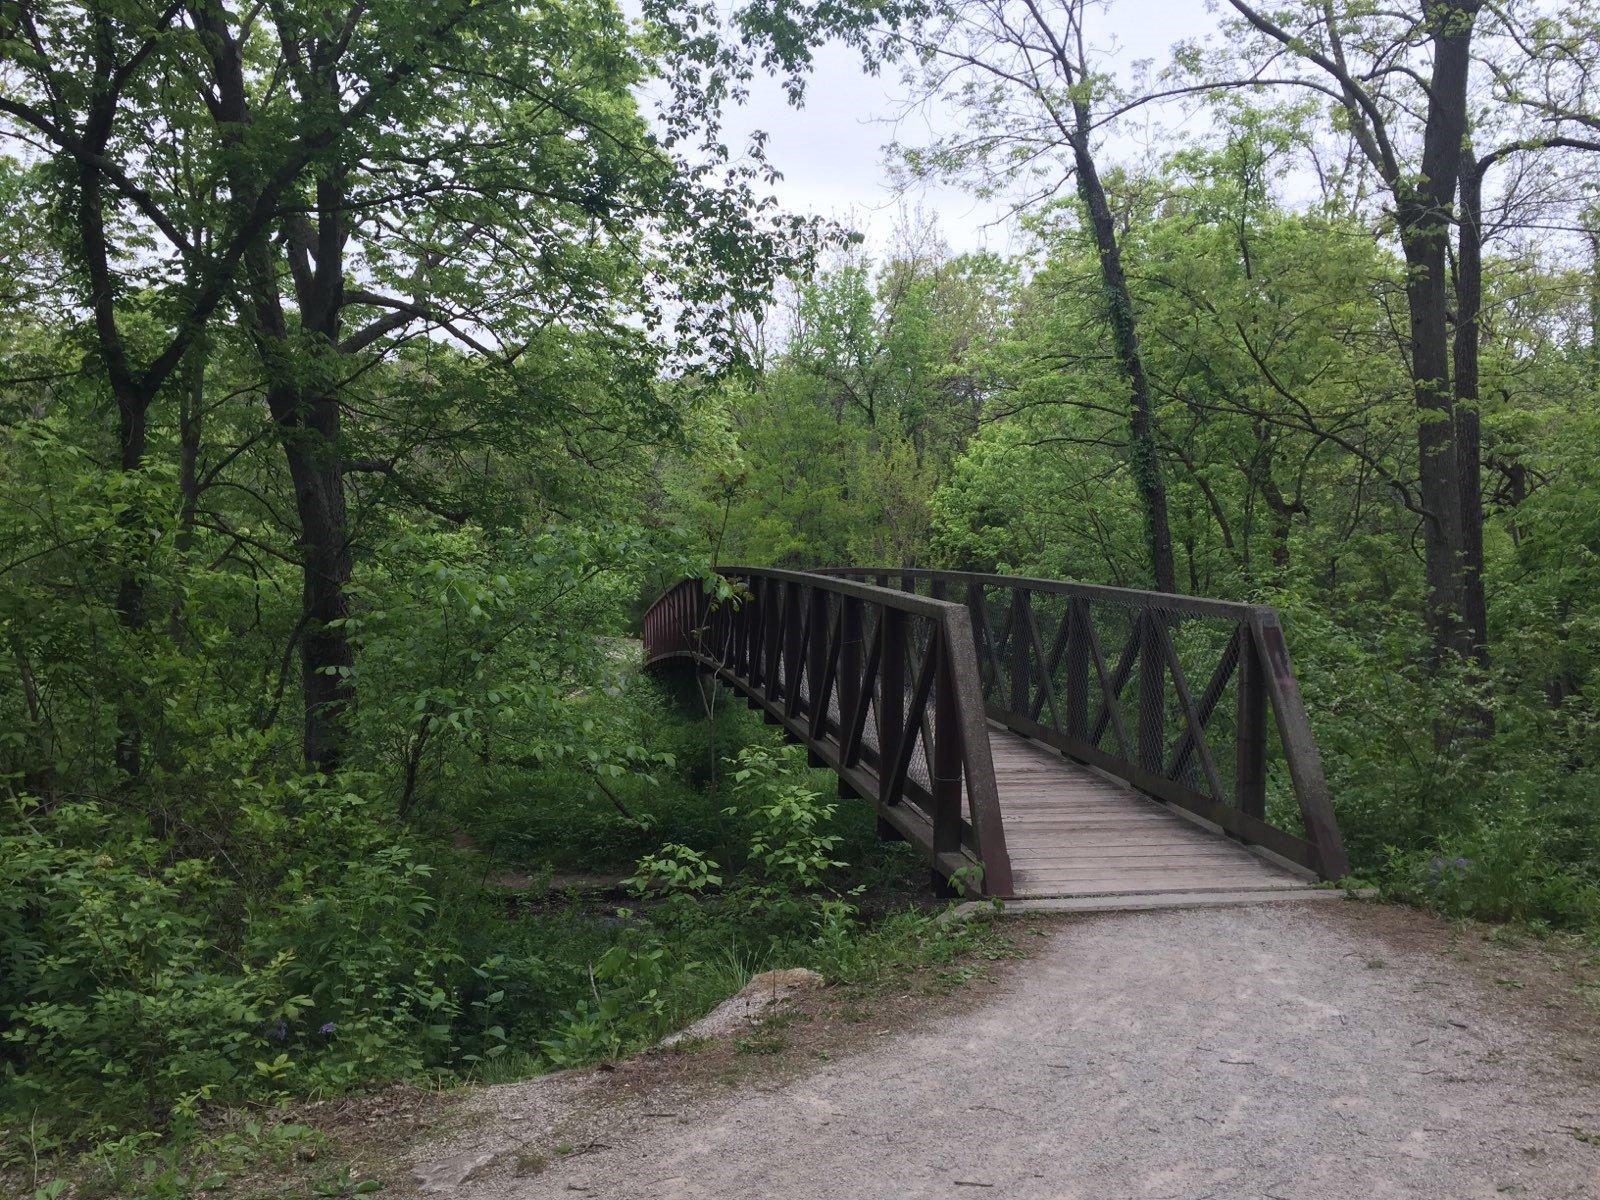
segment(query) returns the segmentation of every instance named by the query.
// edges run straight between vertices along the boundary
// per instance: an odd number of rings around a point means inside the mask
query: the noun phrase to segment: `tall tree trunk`
[[[1590,255],[1588,286],[1588,299],[1590,330],[1590,344],[1589,349],[1591,386],[1600,389],[1600,208],[1590,213],[1586,237],[1589,243]]]
[[[123,473],[143,470],[147,448],[149,408],[154,390],[142,385],[130,360],[117,320],[109,241],[104,219],[104,183],[101,168],[87,157],[80,160],[77,173],[78,233],[95,327],[97,346],[117,409],[118,464]],[[134,780],[143,771],[142,704],[126,692],[119,696],[114,761],[120,779]],[[142,631],[146,623],[145,582],[137,564],[124,564],[117,580],[115,608],[120,623],[129,631]],[[103,153],[111,134],[115,105],[114,98],[107,94],[92,99],[83,139],[94,154]],[[117,519],[124,529],[134,529],[145,520],[137,505],[129,505]],[[109,47],[102,50],[102,71],[111,60]]]
[[[1479,368],[1482,292],[1482,173],[1470,146],[1462,157],[1456,288],[1456,324],[1454,345],[1456,449],[1463,557],[1462,588],[1462,615],[1473,658],[1481,668],[1489,665],[1488,617],[1484,579],[1484,510],[1483,506]]]
[[[1466,93],[1470,62],[1470,41],[1477,4],[1464,0],[1425,0],[1424,8],[1435,50],[1421,168],[1417,180],[1396,179],[1397,217],[1406,264],[1413,384],[1417,409],[1420,492],[1425,511],[1424,538],[1428,617],[1439,662],[1453,653],[1470,659],[1474,645],[1466,623],[1466,552],[1462,518],[1456,426],[1450,376],[1449,299],[1447,257],[1453,206],[1467,133]]]
[[[179,410],[179,474],[180,508],[176,543],[180,553],[186,553],[192,544],[200,497],[199,464],[204,428],[205,400],[206,349],[203,341],[197,339],[185,357],[185,370]]]
[[[354,649],[342,623],[349,615],[348,589],[352,570],[344,483],[340,464],[337,402],[327,398],[306,403],[284,397],[275,404],[294,489],[300,525],[303,565],[301,659],[304,712],[303,748],[306,765],[321,771],[335,770],[344,760],[348,717],[355,696],[349,673],[355,662]],[[302,423],[297,413],[309,415]]]
[[[1130,461],[1142,511],[1149,558],[1155,589],[1164,592],[1177,591],[1168,502],[1156,437],[1153,407],[1142,357],[1133,305],[1122,263],[1113,217],[1089,144],[1092,123],[1086,104],[1075,103],[1075,127],[1070,139],[1074,155],[1076,188],[1087,210],[1096,244],[1104,293],[1118,362],[1130,389]]]
[[[305,381],[324,377],[324,373],[294,358],[271,247],[263,242],[248,257],[252,307],[264,363],[272,377],[266,401],[279,433],[294,490],[299,527],[302,564],[302,607],[300,641],[303,707],[303,749],[306,766],[324,772],[337,769],[344,760],[348,719],[355,694],[350,676],[355,650],[343,623],[349,615],[348,588],[352,573],[338,400]],[[313,314],[302,311],[302,322]]]
[[[355,649],[342,622],[348,617],[351,564],[338,401],[327,392],[325,364],[305,362],[306,346],[291,339],[280,287],[282,276],[294,277],[294,270],[279,272],[278,245],[259,237],[244,255],[246,297],[254,338],[267,381],[267,403],[282,444],[295,493],[302,558],[302,611],[299,634],[303,705],[303,754],[308,768],[334,771],[344,760],[349,715],[355,694],[351,678]],[[315,247],[307,247],[310,282],[298,292],[300,328],[311,334],[312,353],[336,353],[343,288],[343,179],[335,167],[320,174],[315,188],[318,223]],[[240,47],[229,26],[227,12],[212,0],[200,0],[192,10],[207,37],[219,94],[218,121],[239,137],[251,118]],[[308,48],[316,82],[337,109],[338,83],[320,45]],[[233,179],[236,202],[253,206],[259,191],[246,169],[236,165]]]

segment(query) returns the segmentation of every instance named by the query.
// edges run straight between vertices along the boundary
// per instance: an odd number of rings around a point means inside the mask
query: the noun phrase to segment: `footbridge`
[[[925,853],[940,884],[995,898],[1148,896],[1177,892],[1226,893],[1301,889],[1346,875],[1348,865],[1278,615],[1265,606],[1043,579],[923,569],[843,568],[813,572],[739,567],[721,569],[721,585],[688,578],[667,589],[643,619],[648,667],[685,660],[733,689],[838,776],[841,792],[875,805],[881,835],[904,838]]]

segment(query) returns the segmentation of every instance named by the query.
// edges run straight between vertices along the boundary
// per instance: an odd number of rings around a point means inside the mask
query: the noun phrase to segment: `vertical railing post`
[[[745,682],[752,688],[759,685],[760,632],[762,615],[761,592],[761,580],[751,576],[748,583],[745,605],[746,612],[744,674]]]
[[[745,681],[753,683],[756,671],[759,619],[758,581],[751,577],[746,580],[743,608],[743,631],[740,668]]]
[[[762,681],[763,695],[769,702],[774,700],[781,691],[780,665],[781,661],[781,642],[783,618],[782,605],[782,583],[775,579],[767,579],[764,588],[764,646],[762,669]]]
[[[707,626],[710,620],[710,598],[700,581],[690,581],[687,590],[692,614],[689,639],[690,643],[689,648],[692,652],[702,655],[714,644]]]
[[[784,589],[783,623],[784,627],[783,650],[783,683],[784,707],[787,715],[793,717],[798,711],[802,665],[801,656],[804,629],[802,613],[802,591],[805,585],[794,581],[785,581]]]
[[[969,611],[981,692],[986,696],[988,689],[983,683],[990,660],[998,654],[998,648],[988,644],[986,612],[983,585],[975,580],[967,585],[966,605]]]
[[[820,691],[826,674],[831,635],[829,593],[821,587],[813,586],[809,591],[808,620],[810,631],[805,675],[807,698],[806,712],[811,718],[809,726],[819,734],[824,732],[828,695]]]
[[[941,622],[934,627],[929,643],[928,654],[937,658],[929,667],[935,670],[933,737],[930,766],[932,803],[933,847],[935,855],[960,849],[963,751],[960,716],[946,630]]]
[[[1239,653],[1236,706],[1236,804],[1244,813],[1264,819],[1266,806],[1267,692],[1261,659],[1248,625],[1241,623],[1238,629]]]
[[[1138,656],[1139,682],[1139,705],[1137,738],[1139,765],[1148,771],[1159,773],[1162,766],[1165,729],[1165,670],[1158,623],[1166,618],[1155,609],[1145,609],[1139,614],[1140,632]]]
[[[1010,675],[1010,708],[1013,714],[1027,717],[1031,711],[1031,652],[1027,634],[1031,603],[1031,597],[1027,588],[1013,587],[1012,592]]]
[[[862,676],[864,654],[863,639],[863,602],[856,597],[840,596],[840,652],[837,687],[841,726],[840,735],[842,762],[845,767],[854,767],[859,757],[859,749],[845,756],[846,726],[856,707],[863,685]]]
[[[905,679],[907,616],[905,612],[885,604],[881,609],[878,714],[878,760],[880,804],[887,806],[899,803],[900,797],[889,793],[893,763],[897,760],[905,732]]]
[[[1067,638],[1065,650],[1065,691],[1067,735],[1079,740],[1086,740],[1088,735],[1089,685],[1089,632],[1088,623],[1091,619],[1088,602],[1080,598],[1073,597],[1068,599],[1065,619],[1068,623]]]

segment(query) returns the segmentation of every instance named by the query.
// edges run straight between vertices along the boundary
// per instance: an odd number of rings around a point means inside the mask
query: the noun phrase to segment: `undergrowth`
[[[360,776],[240,789],[229,818],[238,855],[226,864],[109,806],[17,809],[0,848],[0,1003],[9,1017],[0,1051],[4,1131],[0,1170],[46,1199],[69,1176],[86,1196],[192,1196],[315,1136],[273,1114],[288,1105],[408,1079],[430,1086],[501,1081],[626,1055],[693,1021],[764,969],[809,966],[832,982],[869,983],[961,957],[985,936],[967,923],[936,923],[921,886],[926,865],[904,845],[878,842],[868,806],[834,799],[832,778],[726,698],[688,719],[641,680],[629,700],[640,720],[630,759],[651,766],[601,779],[571,760],[464,791],[406,825],[368,798]],[[593,892],[542,888],[555,871],[627,874],[627,883]],[[370,1181],[328,1174],[316,1194],[360,1194]]]

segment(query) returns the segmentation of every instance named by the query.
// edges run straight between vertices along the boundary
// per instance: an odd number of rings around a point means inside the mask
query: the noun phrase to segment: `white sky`
[[[774,190],[788,211],[821,215],[862,231],[875,249],[886,245],[903,210],[919,210],[935,218],[945,241],[956,251],[1009,248],[1009,230],[1001,222],[1003,207],[948,187],[919,187],[900,197],[891,184],[884,146],[897,138],[908,145],[919,144],[940,113],[913,112],[897,129],[892,122],[904,107],[906,93],[892,69],[876,76],[866,74],[855,51],[831,44],[818,51],[803,109],[791,109],[777,84],[765,79],[754,88],[747,109],[730,115],[727,132],[738,138],[757,128],[769,133],[768,158],[784,177]],[[1117,0],[1108,7],[1091,11],[1088,29],[1120,75],[1139,60],[1152,60],[1156,71],[1166,64],[1173,43],[1198,38],[1217,28],[1217,15],[1206,0]],[[1138,151],[1139,130],[1131,124],[1110,133],[1111,153]]]

